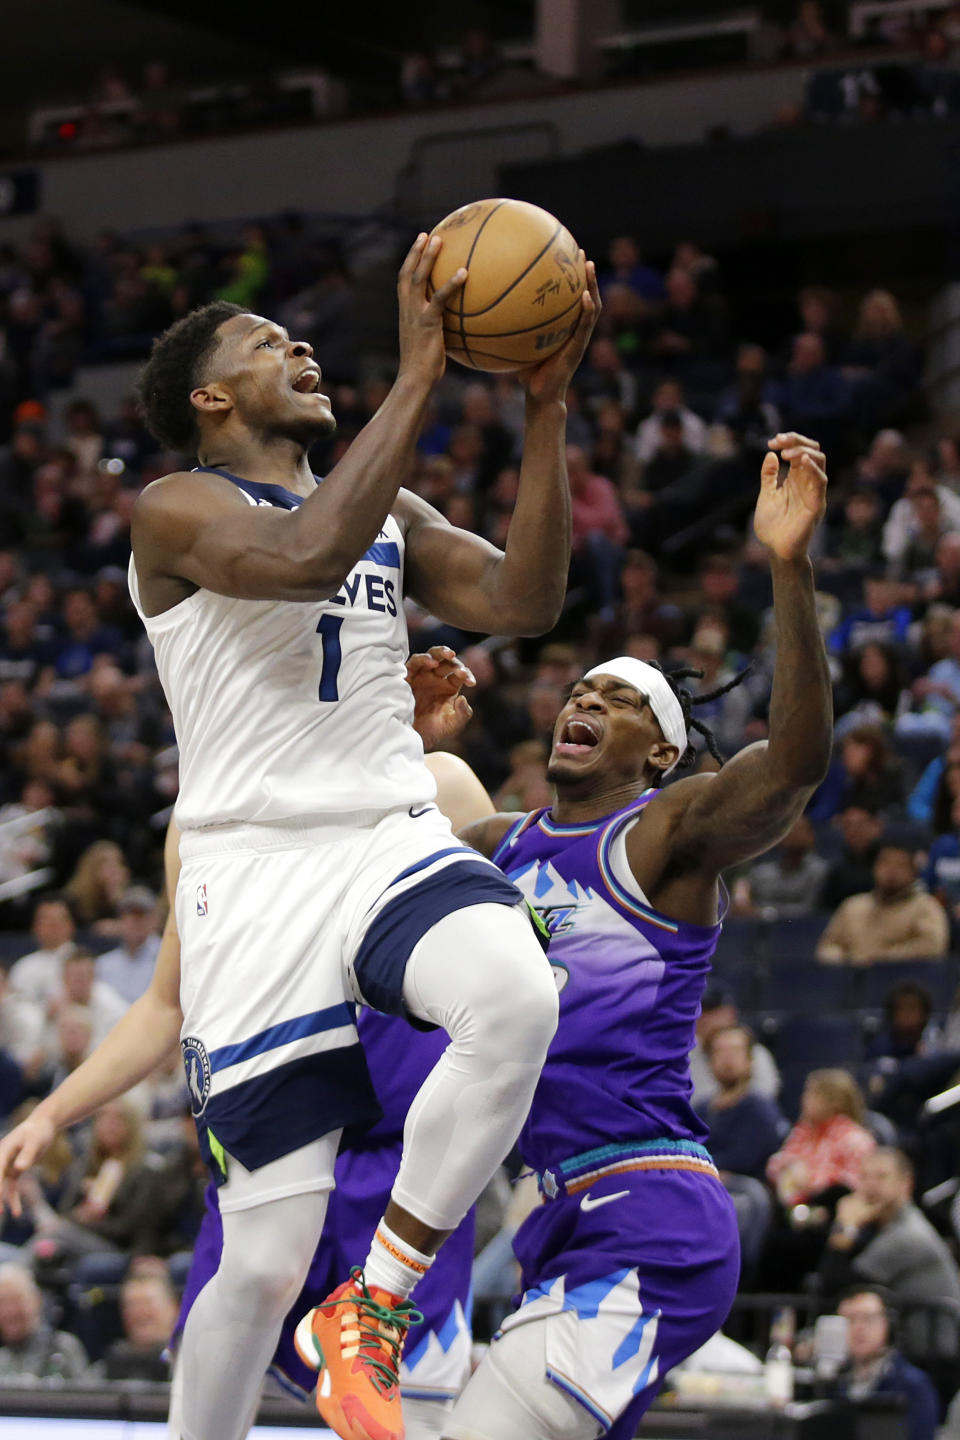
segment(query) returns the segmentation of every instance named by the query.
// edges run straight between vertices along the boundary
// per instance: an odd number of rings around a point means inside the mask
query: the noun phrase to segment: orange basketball
[[[560,348],[574,331],[581,312],[581,296],[586,284],[585,268],[573,237],[552,214],[528,202],[501,198],[468,203],[442,220],[431,233],[441,235],[443,244],[432,271],[432,284],[438,288],[462,265],[470,271],[463,287],[454,295],[444,314],[446,354],[466,366],[483,371],[512,371],[539,363]]]

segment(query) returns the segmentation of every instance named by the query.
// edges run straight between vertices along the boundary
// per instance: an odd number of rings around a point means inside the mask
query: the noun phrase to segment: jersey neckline
[[[203,473],[213,473],[223,476],[256,499],[283,500],[295,508],[300,506],[307,497],[292,491],[283,486],[267,482],[254,482],[235,475],[221,467],[200,465],[194,469]],[[314,474],[313,478],[318,486],[321,482],[321,478]]]

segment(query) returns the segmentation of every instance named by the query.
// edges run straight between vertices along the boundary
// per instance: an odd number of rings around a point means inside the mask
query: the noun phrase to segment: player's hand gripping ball
[[[431,274],[431,287],[440,288],[461,265],[468,269],[467,282],[454,293],[444,313],[445,348],[448,356],[466,366],[483,371],[513,371],[535,365],[549,357],[569,339],[581,316],[581,297],[586,284],[585,267],[573,237],[556,218],[543,209],[523,201],[502,198],[482,200],[459,208],[439,223],[432,232],[444,240]]]

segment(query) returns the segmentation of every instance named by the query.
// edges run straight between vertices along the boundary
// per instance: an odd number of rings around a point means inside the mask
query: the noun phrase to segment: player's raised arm
[[[95,1050],[0,1143],[0,1203],[7,1203],[16,1215],[21,1212],[17,1181],[38,1161],[60,1130],[84,1119],[147,1077],[166,1057],[178,1041],[182,1019],[179,1000],[180,948],[172,904],[149,987],[132,1005]],[[170,823],[165,850],[168,893],[172,899],[179,870],[178,837],[174,823]]]
[[[810,542],[824,512],[827,481],[824,456],[815,442],[792,433],[775,437],[761,469],[761,491],[755,514],[755,532],[770,555],[776,632],[776,661],[769,715],[769,739],[744,749],[715,774],[678,782],[648,807],[649,819],[667,819],[663,841],[670,863],[698,872],[710,882],[724,868],[762,853],[778,842],[798,817],[827,771],[832,746],[832,698],[827,659],[816,613],[814,575],[808,551]],[[638,825],[627,843],[632,863],[650,839]],[[780,480],[780,459],[790,463],[786,476]]]
[[[559,617],[564,599],[571,544],[570,500],[565,461],[567,387],[584,353],[601,308],[593,263],[587,262],[588,286],[583,295],[580,323],[568,342],[549,359],[520,376],[526,395],[526,416],[518,496],[504,552],[478,536],[451,526],[435,509],[417,497],[403,492],[397,511],[407,535],[407,590],[434,614],[460,628],[494,634],[535,636],[551,629]]]
[[[382,405],[320,487],[313,486],[306,457],[310,442],[335,424],[309,344],[291,340],[275,323],[229,307],[209,307],[211,327],[203,346],[203,311],[161,337],[145,373],[143,388],[148,419],[181,448],[195,448],[203,463],[259,483],[272,483],[283,466],[296,465],[307,499],[293,510],[253,505],[222,473],[176,473],[145,488],[134,509],[133,540],[138,576],[155,594],[146,598],[148,614],[160,613],[199,586],[238,599],[317,600],[335,594],[347,573],[374,541],[408,471],[432,385],[444,370],[442,310],[467,273],[461,269],[429,298],[426,286],[441,240],[421,234],[399,273],[400,363],[397,379]],[[179,371],[173,365],[180,342],[185,352]],[[190,349],[191,324],[200,338]]]

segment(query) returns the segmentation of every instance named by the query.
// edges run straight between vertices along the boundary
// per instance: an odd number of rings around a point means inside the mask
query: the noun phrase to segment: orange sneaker
[[[344,1440],[405,1440],[398,1372],[402,1348],[409,1325],[420,1323],[423,1317],[410,1301],[400,1299],[386,1291],[366,1288],[362,1267],[354,1267],[349,1278],[319,1306],[305,1314],[295,1330],[295,1347],[304,1364],[318,1372],[316,1402],[318,1411],[329,1427]]]

